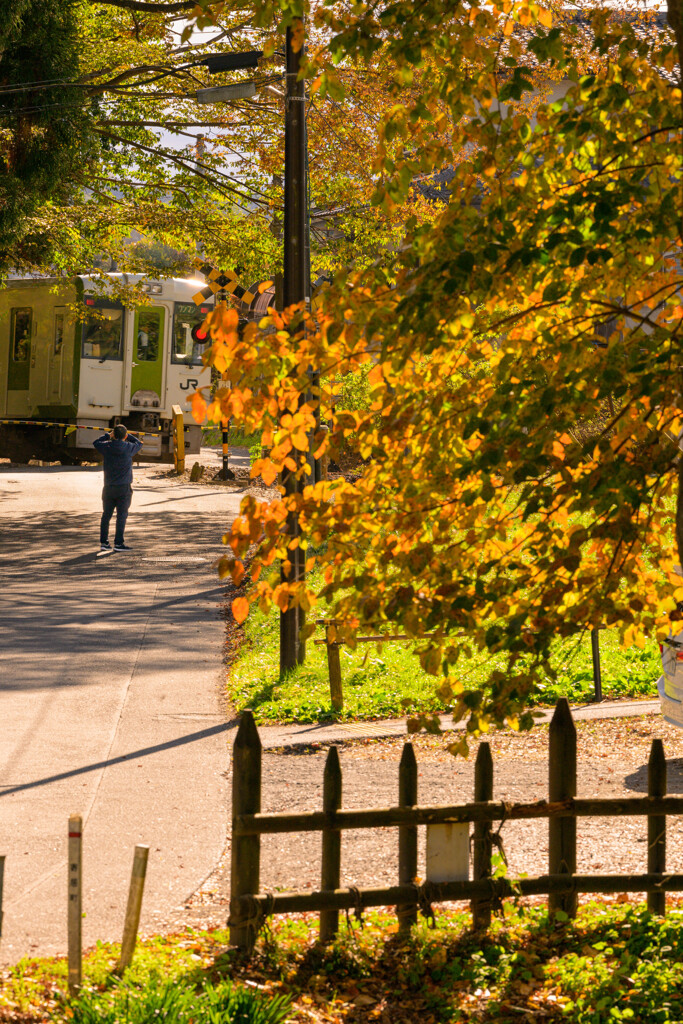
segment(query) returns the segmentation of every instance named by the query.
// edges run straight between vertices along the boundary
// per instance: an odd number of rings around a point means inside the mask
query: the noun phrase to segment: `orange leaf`
[[[270,460],[263,460],[262,466],[260,472],[261,477],[268,487],[276,480],[278,473],[277,469]]]
[[[195,392],[191,398],[192,415],[197,423],[201,423],[206,416],[207,404],[200,392]]]
[[[249,603],[247,599],[243,597],[239,597],[232,601],[231,607],[232,613],[235,620],[238,624],[242,623],[246,618],[249,612]]]
[[[308,435],[302,431],[297,431],[291,435],[291,442],[295,448],[301,451],[306,451],[308,448]]]

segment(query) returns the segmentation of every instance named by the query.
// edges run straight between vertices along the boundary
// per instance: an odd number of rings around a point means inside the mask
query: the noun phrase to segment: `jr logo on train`
[[[140,284],[149,295],[150,304],[132,310],[95,288],[94,281],[86,276],[68,280],[44,279],[9,281],[0,292],[0,456],[21,462],[41,458],[74,464],[94,457],[93,440],[122,420],[131,430],[144,431],[142,457],[154,461],[172,461],[172,406],[179,405],[185,413],[185,444],[187,453],[199,452],[202,431],[189,414],[189,400],[203,373],[208,382],[209,371],[203,369],[202,354],[206,344],[196,331],[213,305],[213,297],[198,307],[192,299],[203,281],[179,279],[150,281],[128,274],[127,284]],[[76,316],[77,309],[85,310],[85,316]]]

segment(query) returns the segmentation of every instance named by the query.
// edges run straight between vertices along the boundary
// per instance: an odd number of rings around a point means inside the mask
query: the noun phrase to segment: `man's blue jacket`
[[[129,433],[125,440],[112,439],[109,434],[105,434],[94,441],[94,447],[102,454],[104,463],[104,486],[131,487],[133,482],[132,460],[142,447],[142,442]]]

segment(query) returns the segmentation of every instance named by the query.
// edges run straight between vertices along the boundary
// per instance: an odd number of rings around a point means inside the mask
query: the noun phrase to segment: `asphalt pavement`
[[[223,591],[214,566],[224,532],[239,508],[240,491],[182,483],[169,477],[168,467],[146,466],[135,470],[134,497],[126,533],[131,552],[99,556],[98,531],[102,477],[100,468],[20,467],[0,462],[0,567],[2,614],[0,630],[0,852],[5,855],[4,915],[0,962],[13,962],[25,954],[58,954],[66,950],[67,828],[69,814],[83,814],[84,944],[120,938],[134,844],[149,843],[150,853],[141,929],[148,932],[164,922],[213,869],[224,847],[227,825],[228,725],[219,694],[224,652]]]

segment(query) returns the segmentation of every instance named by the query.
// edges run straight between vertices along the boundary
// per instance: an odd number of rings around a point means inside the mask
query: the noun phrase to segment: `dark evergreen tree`
[[[96,142],[91,126],[97,105],[79,83],[78,4],[71,0],[0,0],[0,270],[7,269],[20,248],[28,248],[37,257],[46,243],[41,237],[39,218],[41,207],[53,199],[65,204],[83,179],[77,168],[89,162],[95,154]]]

